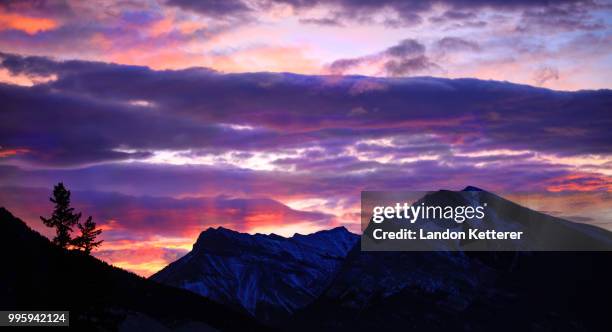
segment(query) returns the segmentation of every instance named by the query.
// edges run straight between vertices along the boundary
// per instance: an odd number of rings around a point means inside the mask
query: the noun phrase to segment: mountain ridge
[[[196,293],[231,305],[267,322],[286,318],[295,310],[316,298],[329,282],[348,251],[357,243],[358,235],[351,233],[343,226],[306,235],[296,233],[289,238],[274,234],[252,234],[242,233],[221,227],[209,228],[201,232],[193,246],[193,250],[150,277],[151,279],[177,287],[188,289]]]
[[[562,288],[573,287],[593,296],[593,286],[606,294],[611,294],[608,287],[602,287],[604,277],[612,277],[611,269],[604,264],[610,257],[610,253],[579,253],[499,252],[493,251],[471,252],[362,252],[358,242],[343,242],[342,234],[357,237],[343,227],[306,235],[296,234],[287,238],[274,234],[269,235],[237,233],[236,242],[209,242],[210,229],[202,232],[196,243],[199,253],[190,253],[151,277],[155,280],[191,290],[224,303],[230,303],[269,325],[289,330],[369,330],[381,328],[397,329],[407,324],[418,330],[446,330],[456,325],[461,330],[469,330],[474,326],[484,330],[495,328],[483,318],[489,316],[491,308],[499,307],[517,315],[524,315],[523,310],[517,303],[545,317],[527,315],[539,324],[555,329],[559,327],[546,316],[564,312],[565,322],[581,327],[592,327],[592,314],[571,304],[572,312],[559,304],[569,300],[551,285]],[[319,248],[318,259],[335,259],[336,263],[318,271],[324,273],[314,280],[318,287],[297,301],[287,288],[283,278],[309,268],[310,260],[300,261],[298,255],[275,255],[292,251],[283,245],[295,245],[295,241],[305,248]],[[540,213],[473,186],[468,186],[463,190],[469,198],[489,195],[497,201],[493,206],[512,212],[507,216],[494,215],[498,222],[515,223],[517,218],[529,216],[554,222],[574,223]],[[402,308],[431,318],[419,323],[414,316],[402,314],[388,318],[388,312],[396,312],[395,308]],[[585,283],[584,277],[564,265],[598,273],[594,284]],[[422,198],[447,201],[450,191],[440,190]],[[244,294],[214,293],[218,288],[244,289]],[[520,319],[508,326],[518,329],[533,325],[528,320]],[[265,294],[285,294],[280,297],[257,297],[248,291],[259,292],[263,289]],[[249,273],[233,273],[232,266],[248,267]],[[538,299],[539,289],[544,290],[550,299]],[[548,281],[552,271],[559,273],[555,282]],[[450,197],[452,204],[464,204],[462,200]],[[475,322],[471,325],[460,318],[464,315]],[[537,274],[533,285],[529,284],[530,274]],[[550,306],[550,310],[537,307],[531,303]],[[233,280],[230,287],[218,280]],[[259,276],[254,280],[246,277],[250,273]],[[569,231],[582,230],[582,224],[577,226]],[[334,255],[327,257],[323,255],[327,250]],[[436,323],[433,318],[449,323]],[[589,308],[593,313],[601,310]],[[584,296],[572,295],[585,300]],[[288,272],[281,269],[289,266]]]

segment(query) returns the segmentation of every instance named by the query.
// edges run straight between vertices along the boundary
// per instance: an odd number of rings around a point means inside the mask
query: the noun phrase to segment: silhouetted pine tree
[[[93,221],[91,216],[89,216],[84,224],[79,223],[78,227],[82,233],[74,239],[71,243],[77,248],[83,250],[86,254],[90,254],[93,249],[99,246],[104,240],[95,241],[96,237],[102,233],[102,229],[96,229],[96,223]]]
[[[55,203],[54,211],[51,217],[47,219],[41,216],[40,218],[46,226],[56,228],[56,235],[53,240],[54,243],[63,248],[66,248],[71,242],[71,237],[72,227],[77,224],[81,216],[81,213],[74,213],[74,209],[70,205],[70,192],[64,186],[62,182],[61,182],[54,186],[53,195],[50,199],[51,202]]]

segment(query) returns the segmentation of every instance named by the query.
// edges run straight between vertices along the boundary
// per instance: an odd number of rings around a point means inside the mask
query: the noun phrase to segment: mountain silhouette
[[[0,310],[70,310],[71,326],[81,330],[211,331],[216,330],[239,331],[277,330],[296,331],[369,331],[374,330],[455,331],[588,331],[607,330],[612,274],[611,251],[575,252],[495,251],[494,244],[486,241],[474,244],[488,251],[465,251],[460,243],[436,243],[444,248],[457,245],[456,251],[443,250],[426,252],[362,251],[358,236],[341,227],[306,235],[296,234],[292,237],[241,233],[224,228],[209,228],[200,234],[190,253],[170,264],[147,280],[80,252],[61,249],[14,217],[5,208],[0,208],[0,257],[5,267],[0,272]],[[425,195],[421,200],[429,204],[462,205],[486,200],[491,208],[486,221],[502,229],[528,228],[548,232],[608,251],[611,233],[596,227],[574,223],[537,212],[474,187],[468,187],[463,194],[442,190]],[[519,249],[521,244],[513,243],[511,249]]]
[[[201,233],[191,252],[149,278],[169,285],[184,288],[244,311],[267,323],[273,323],[288,317],[297,309],[303,307],[318,297],[329,284],[335,272],[341,265],[347,254],[358,241],[358,236],[341,227],[306,235],[297,234],[289,238],[273,234],[269,235],[258,234],[250,235],[219,227],[208,229]]]
[[[34,231],[4,208],[0,208],[0,259],[4,265],[0,272],[0,310],[70,310],[70,326],[78,330],[89,331],[101,330],[112,331],[120,330],[161,331],[177,330],[184,331],[224,331],[268,330],[254,320],[225,306],[184,290],[160,284],[107,264],[95,258],[76,251],[69,251],[55,246],[45,237]]]
[[[412,205],[455,207],[466,206],[482,206],[487,203],[485,216],[482,220],[472,219],[458,223],[451,219],[420,219],[413,223],[388,221],[380,224],[370,223],[363,232],[362,247],[371,250],[381,250],[396,251],[410,249],[416,251],[448,250],[465,251],[610,251],[612,247],[612,233],[601,228],[592,225],[576,223],[535,211],[473,186],[468,186],[462,191],[440,190],[426,194]],[[378,228],[392,233],[403,228],[408,229],[429,231],[458,230],[466,231],[471,229],[522,232],[522,238],[515,240],[459,240],[395,241],[383,241],[374,239],[372,232]]]
[[[571,252],[495,251],[491,243],[477,244],[490,251],[462,251],[398,252],[363,252],[356,236],[342,228],[286,238],[277,235],[245,234],[221,228],[210,228],[201,234],[190,253],[153,275],[152,279],[189,290],[245,311],[265,323],[282,330],[319,331],[339,331],[405,330],[428,331],[456,330],[461,331],[507,331],[511,330],[574,331],[600,330],[607,322],[612,280],[611,253],[607,251],[593,252]],[[531,210],[475,187],[467,187],[464,194],[456,195],[449,191],[439,191],[423,197],[422,201],[450,204],[466,204],[465,197],[488,200],[492,209],[488,221],[503,229],[541,225],[540,231],[556,232],[564,239],[575,237],[582,242],[595,241],[597,248],[609,248],[611,233],[592,226],[577,224]]]

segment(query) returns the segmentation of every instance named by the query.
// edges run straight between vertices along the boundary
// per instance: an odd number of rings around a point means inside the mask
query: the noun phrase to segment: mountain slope
[[[225,330],[231,331],[264,330],[261,326],[249,318],[224,306],[186,291],[162,285],[109,265],[95,258],[80,253],[61,249],[51,244],[49,240],[29,228],[4,208],[0,208],[0,259],[5,266],[0,271],[0,310],[70,310],[71,327],[87,330],[136,330],[163,331],[168,329],[185,331],[194,330],[202,331]]]
[[[608,325],[608,310],[612,296],[612,251],[587,252],[528,252],[510,251],[362,252],[356,246],[348,256],[332,283],[318,299],[297,313],[285,328],[291,330],[336,330],[369,331],[373,330],[460,331],[510,331],[531,330],[554,331],[597,331]],[[591,240],[594,248],[610,250],[612,233],[592,226],[573,223],[534,211],[487,192],[468,187],[469,195],[440,190],[421,199],[429,205],[475,205],[469,200],[483,200],[489,203],[490,213],[484,223],[493,223],[496,229],[532,229],[540,232],[544,240],[553,244],[558,239],[577,241],[579,246]],[[494,241],[482,241],[480,249],[500,249]],[[457,242],[439,241],[440,248],[448,249]],[[510,248],[518,248],[526,243],[512,242]],[[546,231],[555,236],[545,237]],[[536,237],[526,241],[537,241]]]
[[[508,252],[486,253],[478,252],[467,255],[462,253],[408,252],[360,252],[355,249],[349,256],[334,281],[317,300],[295,314],[282,329],[305,331],[359,331],[388,330],[439,331],[593,331],[608,330],[612,270],[610,263],[612,256],[606,252],[558,252],[516,253]]]
[[[276,235],[248,234],[240,233],[220,227],[216,229],[211,228],[201,233],[191,252],[152,276],[151,279],[167,284],[187,289],[197,293],[243,310],[265,322],[275,322],[288,317],[291,313],[316,299],[329,283],[350,249],[357,243],[358,237],[342,227],[307,235],[297,234],[290,238],[286,238]]]
[[[610,251],[612,247],[612,234],[604,229],[591,225],[576,223],[535,211],[488,192],[469,186],[462,191],[441,190],[429,193],[417,201],[413,205],[462,207],[467,206],[486,206],[484,220],[470,219],[458,223],[451,219],[420,219],[414,223],[398,222],[384,222],[380,224],[371,223],[365,230],[361,245],[372,250],[401,251],[409,248],[413,251],[425,251],[429,250],[444,251],[450,250],[461,251]],[[458,230],[466,231],[471,229],[522,232],[522,237],[517,240],[463,240],[455,239],[447,240],[395,241],[382,241],[374,239],[372,232],[376,228],[384,231],[395,232],[404,229],[431,231]]]
[[[600,330],[606,322],[612,290],[611,252],[498,252],[491,241],[477,244],[490,251],[380,252],[362,252],[355,235],[337,229],[306,236],[283,237],[243,234],[220,228],[207,230],[201,234],[191,253],[159,272],[152,278],[243,308],[256,317],[283,330],[320,331],[342,330],[346,331],[397,330],[438,331],[446,330],[469,331],[513,330],[574,331]],[[425,202],[451,206],[473,204],[472,200],[486,199],[491,209],[486,221],[502,229],[527,227],[542,224],[541,231],[560,232],[563,238],[576,236],[583,243],[592,241],[602,248],[609,248],[612,233],[592,226],[577,224],[537,212],[476,188],[468,187],[464,196],[448,191],[439,191],[422,198]]]

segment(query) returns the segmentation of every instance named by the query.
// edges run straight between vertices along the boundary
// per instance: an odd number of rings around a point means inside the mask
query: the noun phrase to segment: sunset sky
[[[495,192],[530,192],[529,197],[516,194],[513,198],[529,206],[551,214],[612,229],[612,87],[612,1],[495,1],[294,0],[44,1],[0,1],[0,203],[45,235],[53,235],[37,218],[51,214],[50,195],[54,184],[62,180],[73,192],[74,206],[100,224],[106,242],[94,255],[146,277],[190,250],[198,234],[208,227],[222,226],[242,231],[293,235],[341,225],[358,232],[360,190],[414,190],[461,189],[470,184]]]

